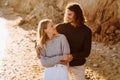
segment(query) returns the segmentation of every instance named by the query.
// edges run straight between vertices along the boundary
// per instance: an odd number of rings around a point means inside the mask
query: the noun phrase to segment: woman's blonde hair
[[[45,29],[47,29],[47,25],[50,21],[51,22],[53,21],[50,19],[44,19],[40,21],[38,25],[38,34],[37,32],[38,43],[37,41],[38,45],[42,46],[46,44],[46,42],[48,39],[48,37],[46,33],[45,34]]]

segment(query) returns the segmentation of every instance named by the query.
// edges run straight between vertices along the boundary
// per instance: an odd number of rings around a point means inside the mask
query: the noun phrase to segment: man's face
[[[68,9],[65,11],[65,17],[67,21],[67,22],[72,23],[75,21],[75,13],[72,11]]]

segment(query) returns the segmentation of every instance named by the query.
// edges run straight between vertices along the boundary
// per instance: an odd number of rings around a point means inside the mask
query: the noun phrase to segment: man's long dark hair
[[[83,14],[83,12],[79,4],[77,3],[71,3],[67,5],[66,8],[66,9],[70,9],[69,10],[74,12],[75,14],[75,20],[77,25],[81,25],[85,23],[85,18]]]

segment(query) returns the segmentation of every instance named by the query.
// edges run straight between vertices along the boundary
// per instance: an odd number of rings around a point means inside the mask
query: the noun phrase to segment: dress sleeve
[[[51,67],[55,65],[56,64],[58,64],[63,57],[62,55],[58,55],[50,57],[49,57],[45,55],[46,53],[46,52],[45,48],[42,48],[41,52],[41,56],[40,61],[43,67]]]
[[[70,54],[70,49],[67,38],[63,35],[62,34],[61,40],[62,50],[63,54]]]

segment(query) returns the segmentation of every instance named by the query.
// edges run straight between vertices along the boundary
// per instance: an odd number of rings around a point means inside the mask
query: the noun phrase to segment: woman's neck
[[[51,39],[49,40],[53,39],[56,34],[47,34],[49,39]]]
[[[49,39],[53,39],[55,35],[59,34],[55,29],[54,33],[47,33],[47,35]]]

